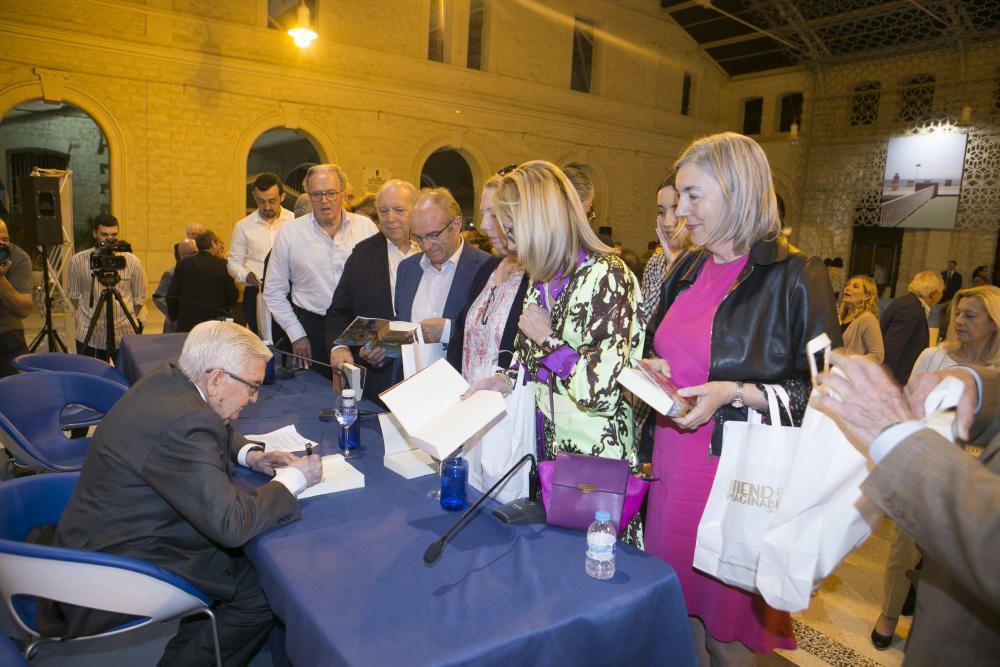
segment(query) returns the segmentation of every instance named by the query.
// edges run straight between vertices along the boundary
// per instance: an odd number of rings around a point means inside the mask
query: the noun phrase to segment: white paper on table
[[[469,386],[462,376],[445,360],[441,359],[408,379],[383,392],[380,396],[403,427],[412,442],[438,460],[445,458],[482,430],[489,427],[506,412],[506,403],[502,395],[495,391],[478,391],[465,401],[460,398]]]
[[[266,434],[244,435],[247,439],[265,443],[265,451],[270,452],[300,452],[306,450],[306,444],[317,444],[305,438],[297,432],[295,426],[291,424]]]
[[[383,460],[384,466],[407,479],[418,477],[436,472],[433,458],[425,452],[419,449],[412,443],[399,421],[392,413],[386,412],[378,415],[384,446],[385,454]]]
[[[333,454],[322,457],[322,466],[323,476],[322,481],[308,488],[297,497],[301,499],[358,488],[365,487],[364,475],[346,461],[342,454]]]

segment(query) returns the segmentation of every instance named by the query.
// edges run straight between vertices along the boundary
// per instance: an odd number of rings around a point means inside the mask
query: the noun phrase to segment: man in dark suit
[[[440,343],[446,347],[452,337],[463,333],[453,323],[465,304],[475,275],[482,264],[490,259],[490,255],[465,243],[461,236],[462,217],[460,207],[447,189],[437,188],[422,191],[411,214],[412,236],[423,251],[399,263],[395,298],[396,319],[420,323],[424,343]],[[402,362],[396,362],[395,379],[402,379]]]
[[[927,316],[931,308],[940,301],[944,287],[943,282],[937,273],[930,271],[917,273],[909,284],[907,294],[894,300],[880,317],[880,325],[885,351],[884,362],[900,386],[906,384],[916,360],[922,351],[929,346],[929,328]]]
[[[917,541],[925,557],[912,625],[906,647],[904,667],[947,665],[980,666],[995,665],[1000,652],[1000,553],[1000,415],[1000,375],[995,370],[958,368],[913,376],[904,393],[872,361],[834,351],[832,361],[845,375],[823,377],[813,405],[836,420],[844,431],[876,464],[861,490]],[[955,415],[958,437],[986,445],[978,460],[921,422],[925,397],[947,375],[958,379],[965,387]],[[842,398],[828,396],[827,387]]]
[[[393,300],[399,263],[419,250],[410,238],[411,227],[410,216],[419,192],[413,185],[405,181],[394,179],[385,183],[376,196],[379,233],[357,244],[347,260],[325,320],[326,342],[332,367],[339,369],[346,363],[358,363],[367,369],[363,396],[379,403],[378,394],[392,385],[392,364],[371,362],[371,348],[363,347],[353,350],[343,346],[334,347],[334,342],[356,317],[395,320]],[[355,353],[361,361],[355,362]]]
[[[211,229],[197,235],[198,255],[181,259],[177,264],[167,292],[166,300],[170,319],[177,322],[177,332],[189,332],[199,323],[231,316],[230,306],[236,302],[238,294],[233,278],[228,273],[226,261],[222,256],[222,243]]]
[[[266,638],[274,620],[253,567],[239,549],[250,539],[271,528],[300,518],[297,494],[322,478],[319,456],[300,458],[283,452],[266,453],[231,430],[230,423],[246,404],[255,401],[270,353],[257,336],[235,323],[212,321],[198,325],[187,337],[177,366],[165,367],[140,381],[107,413],[93,436],[78,483],[56,529],[54,544],[137,558],[158,565],[182,577],[219,602],[215,610],[224,661],[227,665],[246,665]],[[209,664],[214,660],[210,623],[198,617],[183,622],[177,635],[169,643],[160,664],[180,665]],[[87,634],[122,623],[121,615],[55,604],[42,614],[47,634]],[[275,478],[249,494],[238,491],[229,480],[234,465],[244,465]]]
[[[957,271],[957,262],[954,260],[949,260],[947,264],[947,269],[941,272],[941,276],[944,283],[944,289],[941,301],[944,303],[950,302],[955,294],[962,288],[963,280],[962,274]]]

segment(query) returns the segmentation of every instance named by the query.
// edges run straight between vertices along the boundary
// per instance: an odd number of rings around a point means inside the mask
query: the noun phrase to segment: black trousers
[[[259,288],[247,285],[244,290],[242,307],[247,326],[251,331],[259,336],[260,334],[258,326],[257,309],[257,299],[259,292]]]
[[[325,366],[311,365],[311,369],[327,378],[331,378],[332,374],[329,368],[329,351],[326,347],[325,334],[325,315],[318,315],[293,304],[293,309],[300,323],[306,331],[306,335],[309,341],[312,359],[320,361]]]
[[[23,330],[19,329],[5,332],[0,335],[0,377],[4,377],[15,374],[18,372],[11,364],[12,360],[19,355],[27,353],[28,349],[26,345]]]

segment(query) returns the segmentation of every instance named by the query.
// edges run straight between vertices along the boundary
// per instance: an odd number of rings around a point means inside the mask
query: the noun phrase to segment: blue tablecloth
[[[546,526],[508,526],[483,512],[453,538],[434,567],[423,564],[422,553],[458,519],[425,494],[436,482],[431,475],[409,481],[382,467],[383,448],[376,417],[361,418],[363,456],[354,463],[365,475],[366,488],[302,500],[302,520],[259,536],[245,548],[259,573],[272,608],[285,623],[287,656],[297,665],[695,665],[685,606],[675,574],[666,563],[627,546],[619,545],[616,576],[608,581],[593,581],[584,571],[585,534]],[[320,443],[320,453],[335,452],[338,425],[318,420],[318,410],[334,405],[328,382],[313,373],[298,373],[295,378],[262,389],[260,401],[245,408],[236,428],[243,433],[262,433],[294,422],[301,434]],[[243,471],[236,482],[248,488],[263,481],[256,473]]]
[[[132,385],[137,381],[157,368],[169,362],[176,362],[180,355],[187,333],[173,333],[169,334],[127,335],[121,339],[115,361],[115,366]]]

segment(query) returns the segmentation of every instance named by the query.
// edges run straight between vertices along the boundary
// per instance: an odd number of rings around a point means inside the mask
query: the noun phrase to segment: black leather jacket
[[[743,381],[749,384],[780,384],[789,392],[794,422],[800,425],[811,388],[806,350],[807,342],[821,333],[826,333],[836,348],[843,344],[828,272],[819,257],[807,257],[783,238],[759,241],[750,248],[748,260],[731,289],[716,311],[711,332],[709,380]],[[666,311],[681,291],[693,284],[704,262],[710,259],[710,253],[702,249],[689,249],[676,259],[662,285],[659,310],[651,320],[647,339],[652,339]],[[715,412],[710,454],[721,454],[723,423],[730,420],[747,421],[747,409],[724,405]]]

